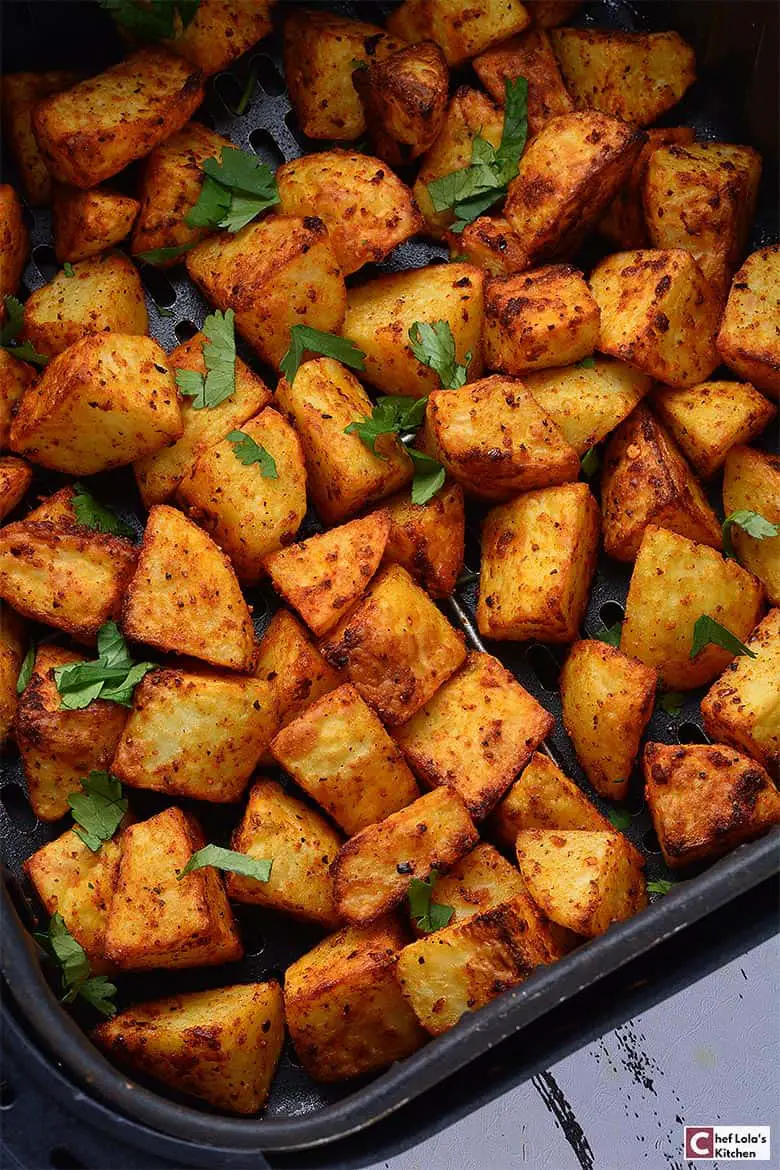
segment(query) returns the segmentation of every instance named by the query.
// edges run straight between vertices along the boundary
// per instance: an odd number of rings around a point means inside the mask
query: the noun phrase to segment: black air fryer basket
[[[741,847],[636,916],[548,967],[375,1079],[333,1086],[316,1084],[303,1072],[288,1041],[264,1115],[254,1120],[225,1117],[169,1092],[130,1081],[94,1048],[72,1014],[60,1005],[29,931],[41,914],[21,871],[22,860],[64,829],[37,822],[25,798],[20,760],[9,749],[0,772],[0,843],[6,880],[3,890],[3,1021],[18,1042],[63,1067],[64,1074],[140,1134],[152,1131],[188,1142],[200,1162],[210,1147],[255,1152],[298,1149],[336,1140],[376,1122],[565,1001],[765,881],[777,871],[779,832]],[[573,23],[638,31],[677,29],[695,46],[700,79],[666,121],[693,125],[699,137],[752,144],[764,155],[764,180],[749,250],[777,241],[777,112],[778,6],[771,0],[683,0],[667,3],[604,0],[584,6]],[[284,88],[278,30],[224,73],[212,78],[198,118],[273,166],[324,145],[310,142],[300,132]],[[122,54],[108,15],[89,2],[6,2],[1,4],[3,71],[80,67],[93,73]],[[227,968],[122,975],[119,1006],[169,993],[282,975],[287,965],[317,941],[320,933],[249,905],[235,908],[247,952],[244,960]],[[538,644],[501,644],[489,647],[558,721],[548,743],[552,755],[605,813],[608,806],[590,789],[561,728],[557,680],[565,649]],[[196,331],[209,309],[179,267],[164,272],[142,265],[152,333],[168,351]],[[590,599],[584,630],[590,635],[621,619],[630,569],[602,558]],[[56,272],[48,210],[27,211],[33,251],[23,278],[27,291],[38,287]],[[635,774],[628,802],[632,820],[626,832],[646,856],[648,879],[668,877]],[[696,695],[690,695],[678,719],[656,709],[646,732],[650,739],[670,743],[704,742]],[[141,532],[143,513],[131,474],[125,470],[96,477],[96,492]],[[354,279],[445,260],[446,248],[426,240],[402,244],[383,264],[363,269]],[[226,843],[240,810],[191,802],[211,841]],[[472,623],[477,585],[462,586],[444,609],[473,645],[482,646]],[[275,602],[269,588],[249,593],[259,634],[267,626]],[[149,816],[167,803],[155,794],[133,791],[130,799],[137,816]],[[377,21],[388,4],[333,4],[342,13]],[[467,565],[478,567],[479,508],[468,518]],[[251,104],[241,117],[232,112],[253,66],[259,74]],[[65,480],[42,472],[28,498],[54,490]],[[3,157],[3,179],[17,185],[12,165]],[[587,269],[597,255],[589,247],[579,261]],[[778,446],[775,434],[763,436],[764,445]],[[317,528],[312,516],[304,535]],[[257,369],[255,357],[241,353]]]

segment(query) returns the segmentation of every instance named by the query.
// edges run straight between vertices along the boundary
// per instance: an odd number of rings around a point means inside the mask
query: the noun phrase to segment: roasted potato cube
[[[650,125],[677,103],[696,78],[696,64],[693,50],[677,32],[635,33],[579,28],[564,28],[551,31],[550,38],[561,68],[566,86],[579,108],[591,108],[640,126]]]
[[[780,397],[780,342],[776,328],[777,309],[780,299],[780,245],[761,249],[749,255],[734,278],[717,337],[717,347],[721,358],[736,373],[773,397]]]
[[[346,306],[346,292],[342,274],[332,249],[324,223],[315,217],[302,218],[278,215],[248,225],[235,235],[223,233],[200,244],[187,254],[187,272],[207,298],[222,310],[234,309],[236,327],[263,360],[277,367],[290,346],[291,329],[294,324],[304,324],[325,332],[340,333]]]
[[[726,667],[735,655],[711,642],[692,659],[694,626],[701,616],[707,615],[744,642],[762,616],[763,588],[756,578],[732,560],[726,560],[716,551],[674,532],[649,525],[644,533],[632,574],[626,605],[620,648],[626,654],[656,668],[665,687],[678,690],[687,690],[707,684]]]
[[[489,511],[483,526],[481,573],[477,615],[478,628],[484,636],[499,640],[527,640],[535,638],[551,642],[575,641],[585,610],[597,558],[600,526],[598,506],[586,483],[572,483],[526,493]]]
[[[46,167],[56,180],[81,188],[92,187],[116,174],[134,160],[147,154],[159,143],[180,129],[203,100],[203,75],[182,59],[160,48],[146,47],[103,72],[63,92],[44,98],[33,110],[33,130]]]
[[[319,803],[339,826],[350,836],[402,809],[420,796],[417,785],[399,750],[375,714],[351,684],[345,684],[318,699],[276,736],[271,745],[272,755],[309,795]]]
[[[454,337],[457,362],[468,366],[470,379],[477,377],[482,369],[480,339],[483,315],[483,273],[469,264],[456,263],[445,265],[433,265],[381,277],[349,290],[344,332],[365,354],[365,379],[387,394],[420,397],[441,386],[438,374],[415,357],[410,345],[409,330],[418,321],[446,321]]]
[[[453,926],[511,900],[525,892],[524,882],[517,868],[503,857],[493,846],[482,841],[469,853],[455,864],[448,873],[435,881],[432,902],[449,907],[452,912],[448,925]],[[412,922],[412,926],[418,937],[424,932]]]
[[[395,726],[406,721],[429,700],[438,688],[466,658],[463,635],[454,629],[426,594],[400,565],[391,564],[382,570],[367,590],[363,598],[330,634],[320,648],[331,665],[344,672],[367,703],[374,707],[385,724]]]
[[[0,456],[0,520],[4,520],[7,515],[14,510],[24,497],[32,481],[33,475],[32,468],[23,460],[14,456]]]
[[[731,449],[726,458],[723,485],[723,500],[724,514],[728,517],[741,510],[755,511],[771,524],[780,525],[780,456],[741,446]],[[769,601],[780,605],[780,537],[757,539],[733,523],[730,527],[731,540],[741,562],[764,583]]]
[[[23,220],[21,203],[15,189],[7,184],[0,184],[0,321],[5,320],[6,310],[2,299],[7,295],[17,293],[29,249],[29,234]]]
[[[611,824],[595,807],[576,784],[566,776],[548,756],[536,751],[521,774],[492,813],[487,823],[490,831],[503,846],[514,852],[518,832],[522,829],[612,830]]]
[[[378,823],[370,824],[343,845],[332,866],[335,904],[340,915],[350,923],[363,924],[376,920],[404,900],[412,878],[425,879],[433,869],[446,870],[476,846],[479,837],[463,801],[454,789],[444,786],[426,794]]]
[[[37,648],[32,676],[18,702],[15,725],[15,733],[23,763],[29,799],[36,816],[45,821],[57,820],[69,811],[68,794],[81,791],[81,781],[93,770],[108,770],[128,714],[124,706],[104,700],[93,700],[86,708],[78,710],[63,709],[54,676],[54,668],[85,661],[84,656],[56,646],[45,644]]]
[[[191,518],[207,530],[219,546],[229,555],[240,581],[254,585],[261,577],[263,558],[292,542],[306,513],[306,471],[301,443],[295,431],[277,410],[267,407],[262,413],[242,424],[241,429],[203,453],[177,488],[177,497]],[[238,455],[242,445],[235,435],[245,436],[258,445],[272,458],[276,475],[268,474],[256,463],[247,463]]]
[[[118,877],[120,849],[119,838],[103,842],[97,853],[90,850],[70,828],[59,837],[43,846],[24,862],[24,868],[49,916],[60,913],[69,932],[83,948],[89,961],[92,974],[102,974],[112,969],[104,957],[105,931],[108,912]]]
[[[149,326],[142,283],[133,263],[120,253],[116,252],[103,256],[97,256],[79,262],[73,266],[70,275],[63,270],[49,282],[31,294],[24,305],[24,335],[40,353],[52,357],[62,352],[81,338],[109,332],[127,335],[145,335]]]
[[[0,348],[0,449],[7,449],[11,425],[16,406],[24,391],[37,378],[37,371],[32,365],[14,358],[8,350]]]
[[[192,854],[204,846],[205,840],[196,818],[172,806],[141,823],[133,824],[122,833],[118,880],[106,923],[105,957],[120,969],[177,968],[213,965],[242,958],[243,949],[218,871],[208,866],[181,875]]]
[[[61,263],[67,261],[75,263],[109,250],[128,236],[141,206],[138,200],[106,187],[98,187],[85,191],[57,184],[53,199],[53,229],[56,259]]]
[[[229,560],[209,536],[177,510],[165,505],[156,505],[150,510],[136,571],[125,592],[122,620],[125,633],[131,639],[149,644],[165,652],[190,655],[215,665],[240,671],[251,671],[255,657],[254,632],[250,613]]]
[[[629,842],[617,831],[522,829],[517,836],[516,847],[521,873],[530,896],[551,921],[580,935],[592,937],[602,934],[614,923],[631,917],[646,905],[646,889],[641,860]]]
[[[147,675],[134,691],[133,707],[118,743],[110,771],[129,786],[218,803],[239,801],[255,767],[276,730],[277,715],[271,687],[257,678],[166,668]]]
[[[270,12],[274,0],[202,0],[190,22],[176,37],[165,42],[169,49],[195,66],[206,76],[220,72],[269,33],[272,26]],[[257,1108],[250,1110],[237,1110],[252,1112]]]
[[[473,818],[482,820],[504,794],[537,747],[552,730],[554,719],[515,679],[498,660],[487,654],[471,652],[464,664],[437,692],[432,699],[395,733],[396,740],[415,773],[427,787],[448,786],[460,794]]]
[[[281,988],[274,980],[187,993],[137,1005],[98,1025],[91,1035],[97,1046],[122,1066],[133,1069],[231,1113],[255,1114],[264,1106],[284,1042],[284,1015]]]
[[[606,449],[601,483],[604,542],[606,552],[617,560],[630,561],[635,559],[648,524],[665,528],[717,549],[722,547],[721,526],[693,473],[671,438],[648,410],[641,404],[617,427]]]
[[[363,508],[405,485],[412,477],[411,461],[398,439],[392,435],[378,436],[374,455],[356,433],[347,433],[348,426],[371,416],[372,403],[359,381],[345,366],[331,358],[321,357],[303,363],[292,384],[283,377],[278,383],[275,398],[276,406],[285,413],[298,432],[306,459],[308,486],[314,505],[326,524],[338,524]]]
[[[24,518],[27,523],[49,522],[53,524],[79,524],[77,513],[73,502],[81,485],[71,484],[42,499]],[[97,530],[88,528],[85,530],[93,532]]]
[[[679,249],[664,250],[639,250],[614,254],[599,263],[591,274],[590,287],[602,313],[598,349],[624,361],[659,381],[678,387],[688,387],[706,380],[719,363],[714,341],[720,309],[717,295],[689,252]]]
[[[620,362],[607,358],[595,357],[591,366],[576,365],[528,373],[523,376],[523,385],[560,430],[567,441],[580,457],[600,441],[630,414],[650,388],[651,380],[648,376]]]
[[[548,121],[526,148],[519,163],[517,176],[510,182],[505,207],[505,216],[520,239],[533,265],[544,259],[569,256],[579,245],[628,176],[645,140],[643,132],[616,119],[595,111],[583,111],[561,115]]]
[[[485,295],[483,341],[485,364],[491,369],[517,374],[530,370],[566,365],[591,354],[599,338],[599,309],[581,273],[567,265],[552,265],[527,273],[504,277],[493,277],[486,282]]]
[[[0,614],[0,748],[4,744],[12,727],[18,704],[17,683],[24,656],[27,641],[24,622],[8,605],[4,605]]]
[[[332,13],[297,7],[290,9],[284,23],[284,71],[290,97],[302,131],[310,138],[343,141],[355,140],[365,133],[366,124],[362,105],[353,83],[353,72],[374,60],[381,60],[402,47],[403,43],[376,25],[348,19]]]
[[[390,518],[390,530],[384,554],[385,563],[400,564],[434,599],[450,596],[463,567],[465,539],[465,517],[463,492],[458,484],[448,483],[423,505],[413,504],[409,493],[401,493],[386,502],[385,506]]]
[[[259,645],[255,675],[269,684],[272,690],[280,728],[284,727],[304,711],[311,703],[341,685],[343,678],[324,659],[297,618],[287,610],[279,608],[274,615]]]
[[[565,23],[569,20],[581,5],[582,0],[526,0],[525,5],[531,16],[534,25],[538,28],[549,29]]]
[[[528,83],[527,106],[528,133],[532,138],[550,119],[573,111],[574,104],[563,82],[557,60],[546,32],[536,27],[483,52],[473,60],[473,66],[480,80],[489,94],[499,106],[504,106],[506,83],[523,76]]]
[[[113,333],[82,337],[50,362],[37,382],[24,391],[10,433],[10,448],[44,467],[74,475],[88,475],[127,464],[179,437],[183,430],[175,381],[163,350],[152,338]]]
[[[52,71],[41,73],[17,73],[5,75],[0,82],[2,97],[3,128],[9,147],[15,158],[25,193],[31,206],[47,205],[50,201],[52,193],[51,177],[42,157],[33,131],[32,116],[34,108],[43,97],[70,87],[79,80],[79,74],[63,71]]]
[[[449,65],[461,64],[494,44],[520,32],[530,24],[531,19],[525,6],[517,0],[476,0],[468,10],[457,0],[403,0],[402,4],[392,12],[387,22],[388,31],[411,42],[431,39],[441,47]]]
[[[422,229],[423,221],[409,189],[382,161],[364,153],[335,150],[305,155],[284,164],[276,172],[281,214],[300,217],[317,216],[325,222],[332,250],[343,273],[348,276],[367,263],[381,261],[394,247]]]
[[[763,767],[754,760],[731,748],[716,744],[692,744],[672,745],[648,743],[644,753],[645,795],[666,865],[674,869],[719,856],[745,841],[759,836],[780,821],[780,795]]]
[[[440,48],[430,41],[403,47],[382,60],[372,62],[367,70],[358,70],[353,75],[353,80],[363,103],[368,128],[376,153],[396,168],[410,162],[428,150],[436,140],[443,126],[446,115],[449,86],[449,75],[445,58]]]
[[[486,274],[494,276],[507,276],[526,270],[529,266],[528,258],[520,240],[513,232],[507,220],[499,216],[482,216],[465,226],[462,232],[446,231],[445,238],[450,248],[450,261],[463,260],[484,270]]]
[[[597,792],[611,800],[624,800],[627,794],[630,776],[639,751],[640,741],[654,708],[657,679],[656,669],[627,656],[612,646],[598,640],[581,640],[573,646],[561,673],[560,684],[563,722],[582,767]]]
[[[425,1034],[401,993],[395,974],[398,955],[408,938],[394,919],[388,918],[365,927],[349,926],[327,937],[285,970],[284,997],[286,1021],[297,1054],[306,1071],[317,1081],[338,1081],[377,1070],[412,1053],[425,1041]]]
[[[243,818],[233,834],[231,845],[233,849],[254,858],[274,860],[270,877],[267,883],[233,873],[226,875],[226,887],[229,898],[239,902],[264,906],[331,929],[340,923],[334,905],[330,865],[338,853],[343,839],[324,817],[287,792],[275,781],[262,778],[252,786]]]
[[[645,177],[649,160],[653,153],[661,147],[668,145],[689,145],[695,141],[695,131],[688,126],[655,128],[647,130],[647,140],[638,155],[626,180],[615,196],[599,222],[599,231],[621,250],[638,249],[649,246],[650,242],[646,223],[643,196]]]
[[[712,381],[688,388],[658,387],[651,398],[653,407],[697,472],[704,478],[710,478],[722,467],[731,448],[748,442],[760,434],[776,415],[776,408],[748,383],[729,381]]]
[[[359,598],[379,567],[389,532],[389,517],[383,510],[348,523],[272,554],[265,559],[265,567],[275,587],[300,615],[318,637],[327,633]]]

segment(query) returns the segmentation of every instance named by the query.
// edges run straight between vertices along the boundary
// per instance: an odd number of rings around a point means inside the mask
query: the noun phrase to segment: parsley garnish
[[[279,202],[276,180],[269,166],[254,155],[232,147],[224,147],[220,159],[208,158],[201,164],[205,179],[197,202],[184,218],[189,227],[224,228],[234,234],[264,211]]]
[[[176,315],[171,308],[164,306],[153,300],[152,303],[159,316],[163,318],[172,318]]]
[[[232,111],[236,116],[243,116],[247,109],[251,100],[259,75],[259,68],[256,63],[252,65],[243,90],[238,102]]]
[[[671,716],[676,717],[680,715],[685,698],[685,694],[673,691],[668,691],[661,694],[659,700],[659,704],[662,710]]]
[[[122,796],[122,786],[119,780],[107,772],[93,770],[81,781],[82,791],[68,794],[68,803],[72,811],[75,824],[73,831],[92,852],[97,852],[104,841],[111,840],[128,808],[128,800]]]
[[[62,981],[63,1003],[70,1003],[80,996],[106,1018],[116,1015],[116,1006],[112,1001],[117,989],[105,976],[91,976],[91,968],[84,949],[70,933],[61,914],[56,913],[51,917],[47,932],[36,932],[34,936],[54,957],[60,969]]]
[[[3,297],[7,315],[5,321],[0,328],[0,347],[5,348],[13,357],[31,362],[40,366],[48,365],[49,357],[38,353],[30,341],[19,342],[18,337],[23,328],[24,320],[24,308],[21,302],[15,296],[7,295]]]
[[[446,475],[444,467],[435,459],[411,447],[406,447],[407,452],[413,460],[415,471],[411,489],[411,499],[413,504],[422,505],[428,502],[444,485]]]
[[[193,248],[198,241],[194,240],[184,244],[143,251],[136,254],[136,258],[152,265],[161,265],[179,257]]]
[[[620,644],[622,633],[622,622],[617,622],[612,626],[596,632],[592,636],[594,639],[599,640],[613,647],[618,648]]]
[[[73,486],[72,506],[78,523],[99,533],[130,537],[134,536],[134,530],[127,524],[111,509],[99,503],[80,482],[76,482]]]
[[[128,651],[127,645],[115,621],[109,621],[100,628],[97,637],[98,659],[93,661],[62,666],[54,668],[55,682],[61,698],[62,708],[69,710],[85,709],[93,700],[99,698],[117,703],[124,706],[131,706],[133,690],[145,675],[157,666],[152,662],[134,663]]]
[[[465,365],[457,363],[455,341],[449,323],[440,320],[431,323],[418,321],[413,324],[408,333],[412,351],[417,360],[434,370],[438,375],[443,389],[456,389],[464,385],[467,380],[468,368],[472,358],[472,352],[467,353]]]
[[[175,38],[178,32],[176,20],[177,15],[181,22],[182,28],[186,28],[192,21],[198,9],[200,0],[150,0],[142,5],[134,0],[99,0],[100,6],[110,12],[117,22],[144,40],[154,41]]]
[[[274,860],[252,858],[245,854],[209,844],[192,854],[189,860],[178,876],[178,880],[192,871],[205,867],[211,867],[253,878],[264,883],[269,881]]]
[[[426,934],[440,929],[448,924],[454,912],[453,907],[433,902],[432,897],[433,887],[440,874],[434,867],[427,878],[423,879],[412,878],[408,890],[409,905],[411,914],[418,928]]]
[[[601,466],[601,459],[598,451],[595,447],[591,447],[583,456],[581,460],[581,470],[584,476],[589,479],[596,475]]]
[[[735,656],[747,656],[754,659],[758,656],[746,646],[729,630],[707,614],[703,614],[695,621],[690,657],[693,660],[707,645],[712,644],[719,646]]]
[[[613,826],[619,830],[624,830],[629,827],[631,820],[631,815],[626,809],[620,808],[609,809],[606,815]]]
[[[237,459],[244,465],[259,464],[263,478],[279,479],[275,460],[267,450],[248,435],[240,430],[234,430],[228,434],[227,439],[231,442]]]
[[[736,525],[756,540],[772,539],[780,535],[780,526],[769,521],[760,514],[750,510],[738,510],[726,518],[722,526],[724,549],[727,556],[736,559],[736,555],[732,541],[731,528]]]
[[[595,357],[592,355],[583,358],[577,363],[578,367],[585,369],[595,368]]]
[[[375,444],[378,437],[384,434],[394,434],[403,440],[410,438],[422,423],[428,398],[413,399],[403,396],[380,396],[373,408],[371,417],[351,423],[345,429],[345,433],[356,433],[364,444],[379,458],[385,458],[376,451]],[[415,471],[411,494],[412,502],[419,505],[426,503],[440,490],[445,480],[445,470],[438,461],[406,444],[406,450],[413,462]]]
[[[217,311],[205,319],[202,331],[207,339],[203,346],[203,358],[207,371],[206,375],[191,370],[181,369],[176,371],[176,383],[184,395],[193,398],[192,407],[197,410],[216,407],[232,396],[235,391],[235,363],[236,357],[233,309],[229,309],[224,313]]]
[[[63,265],[63,270],[65,277],[70,278],[75,277],[75,271],[73,265],[69,262],[65,261]]]
[[[22,662],[18,676],[16,686],[16,690],[17,694],[21,695],[29,682],[33,672],[36,653],[36,647],[34,643],[31,643]]]
[[[308,351],[332,358],[360,372],[365,369],[364,359],[366,355],[351,340],[302,324],[292,326],[290,338],[290,346],[280,363],[280,371],[292,385],[302,361],[304,352]]]
[[[669,893],[676,883],[675,881],[666,879],[661,879],[647,882],[647,891],[650,893],[665,895]]]

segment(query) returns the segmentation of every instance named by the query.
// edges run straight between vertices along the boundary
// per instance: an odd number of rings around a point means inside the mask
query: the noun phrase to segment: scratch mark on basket
[[[594,1170],[594,1155],[585,1133],[578,1121],[570,1104],[553,1076],[548,1070],[532,1077],[532,1083],[545,1105],[552,1114],[572,1149],[583,1170]]]

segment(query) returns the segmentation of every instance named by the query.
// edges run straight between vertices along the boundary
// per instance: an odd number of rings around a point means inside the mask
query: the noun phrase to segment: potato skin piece
[[[474,0],[470,8],[465,9],[459,0],[406,0],[390,14],[387,22],[388,32],[412,42],[430,40],[440,45],[450,66],[460,64],[497,42],[520,32],[530,24],[531,18],[525,6],[517,0]]]
[[[175,38],[163,42],[169,50],[188,61],[208,77],[224,69],[269,33],[272,26],[270,10],[275,0],[202,0],[191,21]]]
[[[4,520],[8,514],[14,510],[24,497],[32,481],[33,475],[33,470],[25,461],[14,456],[0,456],[0,521]]]
[[[53,228],[56,259],[61,263],[68,261],[74,263],[102,253],[125,239],[130,232],[141,206],[138,200],[106,187],[99,187],[85,191],[56,184],[53,196]]]
[[[780,246],[762,248],[749,256],[734,277],[717,338],[718,352],[725,363],[740,376],[774,398],[780,398],[780,345],[774,325],[780,293]]]
[[[577,365],[523,374],[523,384],[539,405],[550,417],[580,457],[613,430],[628,416],[651,387],[651,378],[621,362],[596,356],[591,367]]]
[[[506,82],[523,76],[528,82],[527,113],[529,138],[535,136],[550,119],[574,111],[574,104],[564,84],[549,37],[545,31],[537,27],[487,50],[474,59],[473,67],[491,97],[502,108],[505,102]]]
[[[17,293],[29,250],[29,234],[23,220],[21,203],[15,189],[7,184],[0,184],[0,323],[5,319],[6,311],[3,299],[6,295],[13,295]]]
[[[24,391],[37,378],[37,369],[30,364],[13,357],[8,350],[0,348],[0,450],[7,449],[12,421],[16,406]]]
[[[739,444],[746,444],[759,435],[777,414],[776,408],[750,384],[731,381],[712,381],[688,388],[657,387],[652,396],[652,406],[699,475],[708,479],[722,467],[731,448]]]
[[[465,541],[465,513],[462,487],[450,481],[423,505],[413,504],[408,493],[400,493],[385,502],[385,508],[390,518],[390,530],[383,558],[385,563],[399,564],[434,598],[443,598],[451,595],[463,566]]]
[[[444,56],[439,46],[430,41],[402,47],[383,60],[371,62],[368,72],[361,70],[353,73],[353,81],[363,103],[368,130],[377,154],[394,167],[400,167],[425,153],[435,142],[443,126],[448,102],[449,74]]]
[[[0,91],[2,95],[3,129],[17,164],[22,184],[29,203],[34,207],[49,205],[52,193],[52,179],[41,155],[33,130],[32,116],[35,106],[43,97],[70,87],[80,79],[78,74],[65,71],[49,71],[44,73],[24,72],[7,74],[0,79]]]
[[[726,458],[723,485],[723,509],[727,517],[740,510],[755,510],[771,523],[780,526],[780,455],[740,446],[732,448]],[[780,606],[780,537],[756,540],[737,525],[732,525],[730,535],[740,563],[764,583],[769,601]]]

